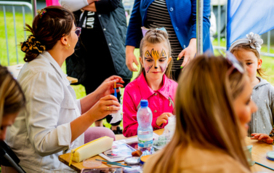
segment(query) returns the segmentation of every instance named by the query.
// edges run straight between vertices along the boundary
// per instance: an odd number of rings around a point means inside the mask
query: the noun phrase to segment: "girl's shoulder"
[[[259,77],[257,78],[261,81],[254,87],[254,90],[263,90],[265,92],[272,92],[274,95],[274,87],[271,85],[273,84],[271,84],[266,80]]]
[[[176,89],[178,85],[178,83],[172,79],[168,78],[165,79],[167,80],[166,85],[168,85]]]
[[[129,83],[127,85],[125,88],[125,90],[130,91],[132,91],[133,89],[133,91],[139,88],[140,85],[144,83],[141,81],[140,76],[138,77]]]

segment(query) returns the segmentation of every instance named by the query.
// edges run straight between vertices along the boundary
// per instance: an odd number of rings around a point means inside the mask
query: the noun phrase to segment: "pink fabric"
[[[109,129],[105,127],[91,127],[87,129],[84,133],[84,143],[86,143],[99,138],[102,137],[107,136],[113,138],[115,141],[115,134]]]
[[[56,6],[60,6],[60,5],[58,1],[59,0],[46,0],[46,6],[50,6],[55,5]]]
[[[149,87],[143,74],[142,74],[133,81],[127,85],[124,91],[123,102],[123,125],[124,129],[123,132],[124,136],[128,137],[132,136],[137,135],[138,122],[137,121],[137,113],[139,104],[142,99],[147,99],[149,103],[149,107],[153,114],[152,126],[154,130],[162,128],[167,124],[163,124],[159,127],[156,123],[157,118],[162,114],[166,112],[173,113],[174,109],[173,105],[174,101],[174,98],[177,87],[178,84],[174,81],[166,77],[166,75],[163,76],[163,86],[158,91],[154,91]],[[171,103],[170,98],[172,101]]]

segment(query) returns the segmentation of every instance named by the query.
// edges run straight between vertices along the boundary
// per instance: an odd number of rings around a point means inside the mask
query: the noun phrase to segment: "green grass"
[[[24,55],[24,54],[20,49],[20,42],[24,42],[24,32],[23,17],[21,13],[16,13],[15,17],[16,23],[17,43],[15,43],[14,26],[13,21],[13,17],[12,13],[6,13],[7,28],[8,42],[9,53],[10,65],[14,65],[17,64],[16,53],[16,46],[18,50],[18,55],[19,63],[24,63],[23,59]],[[0,24],[0,60],[1,65],[5,65],[6,66],[8,65],[7,60],[7,53],[5,33],[4,22],[4,16],[3,12],[0,12],[0,21],[2,21]],[[265,77],[273,86],[274,84],[274,58],[263,56],[262,59],[263,59],[263,63],[262,67],[264,70],[266,75]],[[75,90],[76,96],[78,99],[83,97],[87,95],[85,93],[85,88],[81,85],[72,85],[73,89]],[[31,24],[32,22],[32,15],[30,14],[26,14],[26,23]],[[139,50],[137,49],[136,48],[135,53],[136,57],[139,57]],[[225,40],[221,40],[220,43],[221,46],[225,46]],[[264,46],[262,48],[262,52],[266,52],[268,47]],[[218,41],[216,39],[213,41],[213,45],[218,45]],[[133,74],[133,78],[132,79],[136,78],[138,72],[134,72]],[[274,53],[274,49],[272,45],[269,53]],[[66,71],[65,62],[62,68],[65,73]],[[110,125],[106,123],[105,119],[104,123],[106,127],[110,127]],[[216,50],[213,54],[217,55],[220,53]],[[123,94],[123,89],[121,89],[121,93]],[[27,33],[28,37],[29,33]]]

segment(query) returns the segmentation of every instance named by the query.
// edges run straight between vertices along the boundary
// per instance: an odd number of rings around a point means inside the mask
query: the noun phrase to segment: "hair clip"
[[[159,28],[154,29],[157,30],[163,31],[167,33],[167,30],[163,27]]]
[[[42,17],[46,12],[46,10],[44,9],[40,9],[42,10],[37,10],[37,12],[40,18],[42,18]]]
[[[144,27],[141,27],[142,33],[144,38],[144,36],[145,36],[147,32],[151,31],[152,30]],[[167,30],[163,27],[159,28],[155,28],[156,31],[165,31],[163,32],[167,33]]]
[[[252,32],[250,32],[250,33],[246,35],[246,37],[248,40],[251,48],[255,49],[259,52],[260,52],[261,46],[263,43],[263,41],[260,36],[261,35],[255,34]]]

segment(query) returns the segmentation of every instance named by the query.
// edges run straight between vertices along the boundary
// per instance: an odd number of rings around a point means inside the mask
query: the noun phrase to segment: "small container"
[[[248,145],[246,148],[245,152],[247,159],[248,162],[250,166],[253,166],[255,163],[256,162],[252,160],[252,151],[253,145]]]
[[[124,159],[124,162],[128,165],[136,165],[140,164],[140,157],[128,157]]]
[[[140,160],[140,163],[143,164],[147,161],[146,160],[152,155],[144,155],[146,156],[142,156]]]
[[[268,160],[274,161],[274,151],[269,151],[271,152],[267,152],[267,156],[266,156]]]

